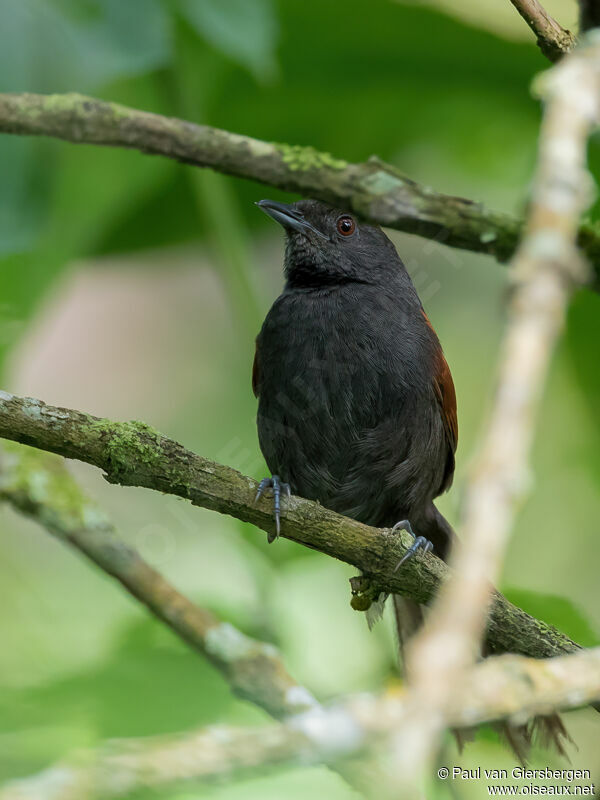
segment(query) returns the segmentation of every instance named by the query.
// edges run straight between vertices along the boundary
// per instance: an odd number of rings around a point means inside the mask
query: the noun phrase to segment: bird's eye
[[[343,236],[349,236],[353,234],[356,228],[355,222],[353,218],[345,215],[340,217],[337,222],[337,231]]]

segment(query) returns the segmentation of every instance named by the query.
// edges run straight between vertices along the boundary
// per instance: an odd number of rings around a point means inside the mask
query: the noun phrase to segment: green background
[[[78,91],[266,139],[314,146],[353,161],[376,153],[422,183],[522,214],[534,166],[540,108],[529,92],[533,76],[548,66],[510,3],[449,2],[411,5],[375,0],[172,0],[0,0],[0,91]],[[261,197],[286,198],[274,190],[132,152],[5,136],[0,141],[0,349],[3,389],[118,419],[142,419],[204,454],[259,478],[266,472],[257,445],[250,378],[254,335],[281,286],[282,233],[252,205]],[[115,737],[165,733],[209,723],[261,723],[263,713],[232,697],[223,680],[95,568],[7,509],[0,509],[0,780],[31,774],[80,747]],[[282,540],[269,548],[262,533],[227,517],[195,509],[176,499],[104,484],[98,472],[74,463],[73,472],[112,515],[120,534],[189,595],[245,630],[279,645],[293,674],[323,699],[396,681],[395,648],[388,619],[370,635],[362,617],[349,608],[348,567]],[[537,426],[530,496],[519,513],[500,586],[514,601],[588,645],[597,643],[600,624],[598,593],[600,478],[598,343],[600,298],[583,289],[574,300],[565,334],[554,359]],[[457,519],[461,490],[489,404],[507,294],[506,268],[491,260],[392,232],[443,343],[458,391],[460,438],[455,486],[439,505],[452,521]],[[271,771],[250,780],[210,787],[188,786],[163,793],[168,798],[301,798],[314,794],[349,799],[354,793],[325,767]],[[565,717],[580,750],[570,750],[573,766],[600,771],[600,717],[583,710]],[[510,768],[514,763],[491,731],[483,731],[461,756],[449,741],[442,764]],[[434,797],[481,797],[481,784],[443,782],[431,788]],[[572,24],[575,9],[565,0],[553,8],[564,24]],[[539,750],[533,765],[565,765]],[[600,169],[600,148],[591,142],[590,163]]]

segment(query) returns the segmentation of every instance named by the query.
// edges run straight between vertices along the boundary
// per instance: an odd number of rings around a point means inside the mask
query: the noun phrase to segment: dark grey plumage
[[[412,282],[391,242],[378,227],[358,223],[348,214],[310,200],[288,206],[263,200],[259,205],[286,228],[285,287],[268,314],[257,340],[252,384],[258,397],[258,430],[261,448],[271,472],[298,494],[370,525],[391,527],[400,520],[409,520],[416,535],[432,541],[437,555],[445,559],[455,534],[432,501],[451,485],[458,432],[454,386],[440,343],[424,312]],[[535,732],[565,755],[564,743],[569,737],[558,714],[554,714],[523,725],[500,724],[500,729],[520,760],[524,761]],[[422,623],[424,610],[411,599],[393,596],[400,648]]]
[[[455,534],[432,500],[451,485],[458,433],[455,394],[451,374],[438,341],[406,271],[391,242],[378,227],[356,222],[350,215],[314,201],[302,201],[289,206],[261,200],[261,207],[286,229],[285,288],[268,313],[258,338],[252,386],[259,398],[258,425],[260,445],[271,472],[297,494],[373,526],[392,526],[400,520],[409,520],[416,535],[430,539],[438,556],[445,559]],[[517,727],[505,722],[499,727],[520,760],[524,761],[535,732],[564,755],[563,744],[569,737],[558,715],[554,714]],[[422,610],[412,599],[393,597],[400,647],[422,623]]]
[[[453,384],[436,335],[426,317],[414,287],[392,243],[378,227],[360,223],[349,237],[337,232],[336,224],[344,213],[314,201],[301,201],[288,208],[311,228],[286,227],[285,288],[268,313],[257,340],[254,385],[259,398],[258,425],[260,445],[271,472],[290,485],[292,493],[317,501],[329,508],[374,526],[391,526],[400,520],[409,519],[416,534],[430,538],[439,556],[445,556],[452,531],[431,501],[451,484],[456,443],[456,417]]]

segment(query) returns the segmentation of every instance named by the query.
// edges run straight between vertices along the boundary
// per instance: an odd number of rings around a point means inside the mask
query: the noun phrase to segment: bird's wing
[[[440,492],[445,491],[451,487],[455,466],[454,454],[457,448],[458,434],[458,427],[456,397],[454,385],[450,370],[440,347],[437,359],[434,381],[434,392],[438,402],[444,426],[448,448],[448,452],[444,476]]]
[[[448,453],[443,481],[440,489],[440,493],[449,489],[452,483],[455,465],[454,454],[457,448],[458,436],[458,425],[456,395],[451,373],[441,347],[438,342],[438,348],[434,370],[434,392],[440,409],[448,446]],[[433,332],[433,327],[424,310],[423,315],[427,324]]]
[[[440,351],[435,379],[434,390],[439,403],[449,444],[453,453],[457,450],[458,432],[457,409],[455,389],[451,373],[443,353]]]

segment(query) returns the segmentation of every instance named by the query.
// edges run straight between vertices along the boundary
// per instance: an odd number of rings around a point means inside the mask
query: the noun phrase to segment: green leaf
[[[166,165],[138,160],[130,153],[93,155],[91,150],[66,155],[66,146],[4,136],[0,140],[0,350],[0,362],[38,302],[70,258],[82,255],[120,215],[135,203]],[[158,0],[31,0],[0,0],[0,91],[54,92],[92,89],[113,80],[136,76],[165,64],[170,56],[170,17]],[[65,154],[62,163],[55,155]]]
[[[598,325],[600,318],[600,296],[587,290],[582,290],[574,298],[568,314],[566,338],[567,346],[577,380],[583,392],[592,414],[596,416],[600,401],[600,374],[598,370]]]
[[[245,67],[258,78],[263,80],[272,78],[276,72],[275,50],[278,38],[279,28],[272,0],[205,0],[179,0],[179,7],[182,14],[198,34],[231,59]]]
[[[39,229],[41,198],[39,172],[35,182],[37,186],[37,192],[30,191],[34,183],[32,155],[34,150],[34,142],[30,139],[4,136],[2,140],[0,150],[0,173],[2,180],[0,187],[0,258],[6,254],[25,251],[31,246]]]
[[[0,0],[0,90],[48,92],[87,90],[118,78],[133,76],[164,65],[170,57],[170,19],[159,0],[61,0]]]
[[[592,647],[600,644],[600,637],[593,629],[580,609],[569,600],[557,595],[541,593],[519,588],[503,589],[503,594],[512,602],[533,616],[555,626],[583,646]]]

